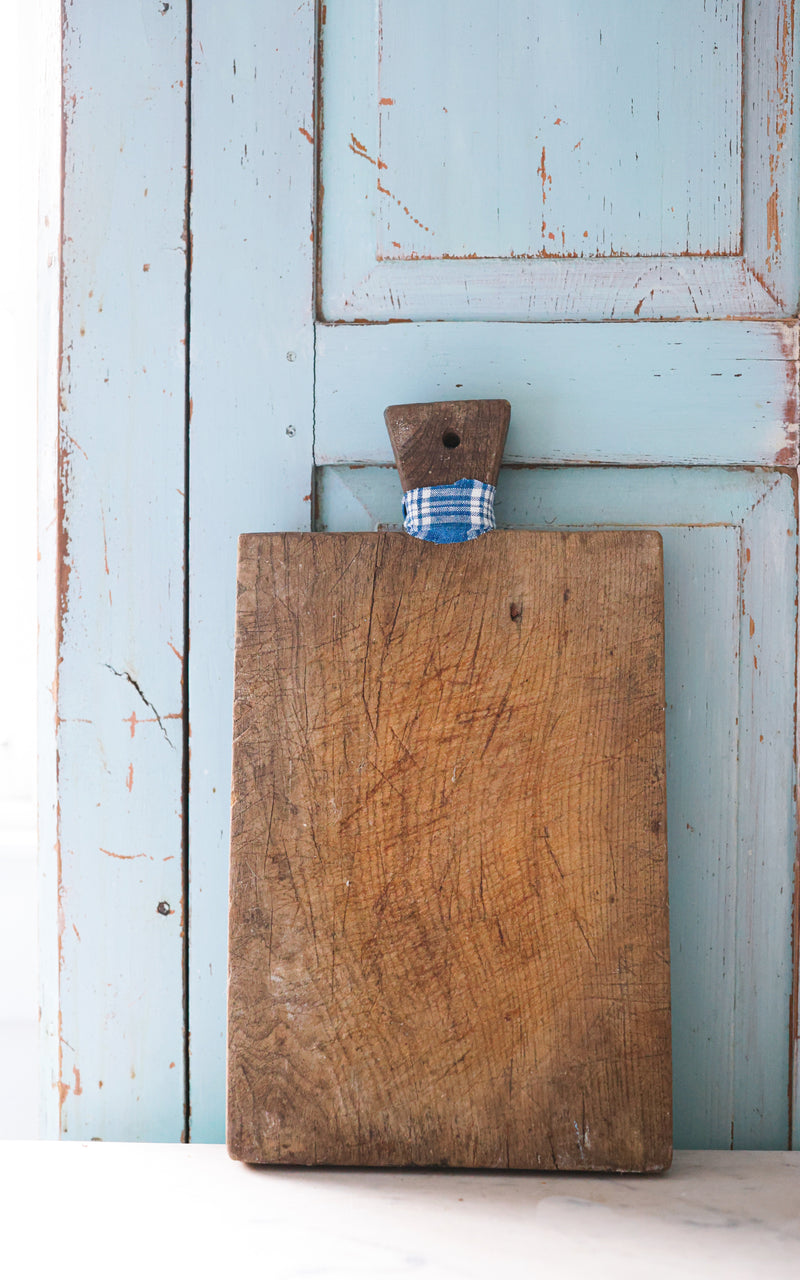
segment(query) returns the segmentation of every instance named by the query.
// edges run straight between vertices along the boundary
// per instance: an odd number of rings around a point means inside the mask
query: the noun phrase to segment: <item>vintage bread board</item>
[[[668,1166],[671,1156],[671,1081],[666,839],[662,556],[660,535],[648,532],[494,532],[466,544],[436,547],[398,534],[244,534],[239,545],[230,910],[228,1141],[231,1154],[247,1162],[651,1171]]]

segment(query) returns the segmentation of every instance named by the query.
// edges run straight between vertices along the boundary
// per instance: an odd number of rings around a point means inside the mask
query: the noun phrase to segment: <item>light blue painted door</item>
[[[545,6],[522,0],[492,6],[473,0],[333,0],[318,7],[236,5],[233,24],[195,2],[194,181],[192,595],[191,1083],[193,1136],[207,1141],[223,1138],[224,902],[234,538],[244,528],[364,529],[399,520],[400,494],[381,415],[389,402],[506,396],[513,408],[497,517],[513,526],[654,526],[664,530],[667,577],[676,1142],[685,1146],[786,1146],[789,1126],[792,865],[794,854],[794,701],[797,414],[798,182],[793,8],[787,1],[635,4],[622,0]],[[217,666],[208,691],[196,687]]]
[[[391,402],[505,396],[513,406],[497,519],[510,527],[659,527],[664,536],[667,589],[668,728],[676,1143],[689,1146],[785,1147],[789,1133],[792,870],[794,863],[798,230],[795,0],[606,0],[545,6],[530,0],[327,0],[192,0],[185,8],[147,0],[128,5],[124,41],[88,0],[68,7],[61,520],[65,542],[57,706],[61,787],[49,899],[62,931],[50,957],[60,997],[46,1008],[62,1131],[89,1136],[178,1138],[187,1098],[193,1140],[224,1139],[226,922],[236,535],[245,530],[362,529],[399,522],[400,495],[381,412]]]

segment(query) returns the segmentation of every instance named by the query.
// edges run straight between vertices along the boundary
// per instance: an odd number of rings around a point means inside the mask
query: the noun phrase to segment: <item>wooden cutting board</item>
[[[470,543],[439,547],[398,534],[245,534],[239,547],[231,865],[228,1142],[232,1156],[251,1162],[641,1170],[666,1168],[672,1153],[665,777],[662,554],[660,536],[649,532],[565,533],[494,531]]]

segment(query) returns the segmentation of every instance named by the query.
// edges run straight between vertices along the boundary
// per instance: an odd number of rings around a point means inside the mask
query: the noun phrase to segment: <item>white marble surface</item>
[[[36,914],[37,868],[36,861],[35,828],[17,829],[9,821],[9,808],[0,798],[0,1139],[38,1137],[39,1069],[39,1049]],[[0,742],[0,772],[3,754]]]
[[[233,1163],[221,1147],[17,1142],[0,1142],[0,1211],[5,1275],[115,1276],[250,1276],[266,1280],[343,1280],[421,1277],[425,1280],[491,1280],[495,1277],[578,1277],[653,1280],[669,1277],[738,1280],[800,1278],[800,1153],[679,1152],[669,1174],[639,1177],[254,1168]]]

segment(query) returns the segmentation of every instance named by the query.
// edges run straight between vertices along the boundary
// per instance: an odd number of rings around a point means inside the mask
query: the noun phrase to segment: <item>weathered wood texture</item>
[[[59,528],[57,654],[52,686],[57,758],[58,809],[54,848],[41,851],[57,885],[56,912],[43,922],[48,938],[42,981],[58,994],[56,1020],[48,997],[47,1132],[83,1139],[178,1141],[185,1128],[183,944],[183,767],[185,338],[186,334],[186,8],[146,2],[112,7],[76,0],[63,8],[64,147],[57,509],[46,514]]]
[[[661,529],[664,547],[668,805],[675,1147],[785,1148],[789,1132],[791,951],[791,908],[796,842],[794,733],[797,521],[794,477],[763,469],[514,467],[501,469],[495,506],[499,527],[548,529],[646,527]],[[398,524],[397,478],[392,468],[320,468],[318,529],[366,531]]]
[[[327,320],[444,319],[522,320],[686,319],[789,315],[797,310],[799,269],[795,27],[793,0],[696,4],[694,0],[659,0],[634,8],[624,0],[545,6],[511,0],[498,7],[452,1],[354,0],[346,5],[323,5],[321,80],[325,127],[321,139],[322,215],[320,314]]]
[[[500,533],[462,546],[429,548],[400,535],[246,535],[240,540],[232,829],[229,1024],[229,1145],[235,1157],[258,1162],[618,1169],[662,1168],[672,1156],[661,538],[651,533]]]
[[[510,405],[506,400],[464,401],[390,406],[383,412],[403,491],[420,487],[451,484],[462,478],[476,479],[492,486],[496,485],[508,428]]]

